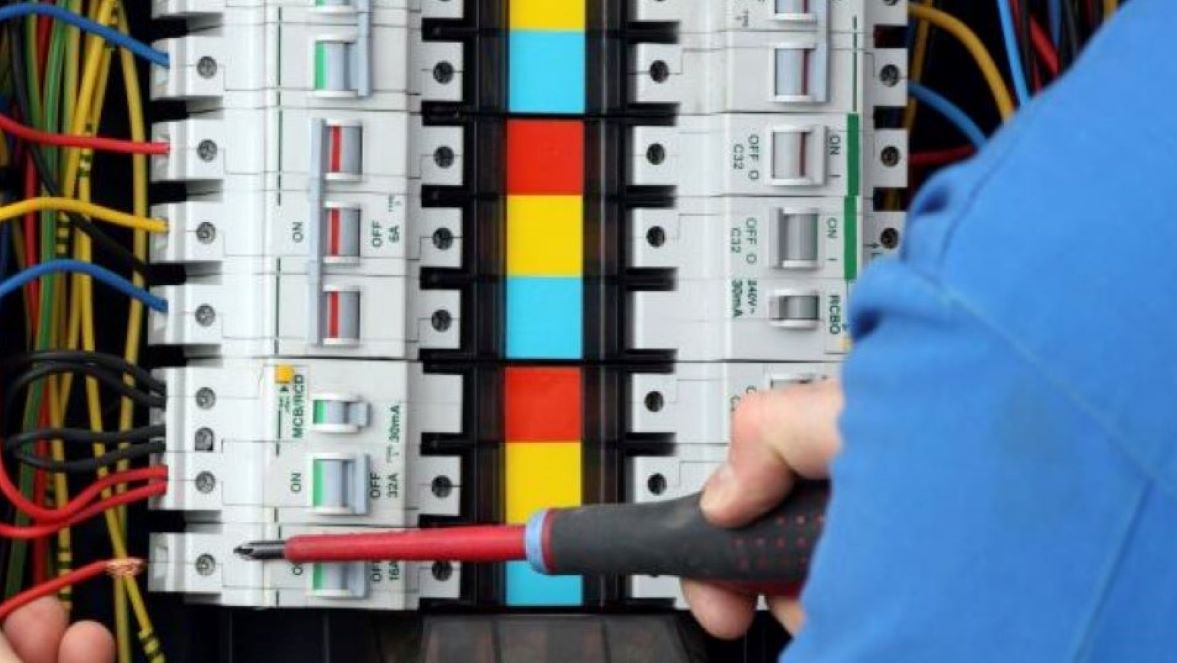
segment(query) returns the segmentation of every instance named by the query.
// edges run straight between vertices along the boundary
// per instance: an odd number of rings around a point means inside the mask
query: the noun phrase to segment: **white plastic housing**
[[[901,26],[907,23],[907,0],[900,0],[890,3],[879,0],[717,0],[701,3],[694,0],[630,0],[634,19],[639,21],[678,22],[680,31],[686,33],[732,31],[764,31],[818,29],[825,24],[834,32],[859,32],[870,34],[879,26]],[[810,7],[807,13],[800,9],[806,6]]]

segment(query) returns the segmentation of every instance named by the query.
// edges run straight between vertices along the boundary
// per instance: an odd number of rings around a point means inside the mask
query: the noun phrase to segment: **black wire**
[[[124,382],[119,375],[94,365],[46,362],[36,366],[19,376],[4,394],[3,419],[6,426],[11,426],[13,421],[12,415],[16,394],[20,392],[34,382],[50,375],[65,373],[80,373],[95,378],[111,389],[141,406],[161,408],[165,405],[165,399],[161,396],[145,393]]]
[[[1061,2],[1063,23],[1063,37],[1059,52],[1061,69],[1065,71],[1075,61],[1080,44],[1079,31],[1074,4],[1068,0]]]
[[[99,443],[106,444],[122,442],[139,442],[164,436],[166,428],[161,425],[151,425],[122,431],[106,431],[98,432],[87,429],[73,428],[46,428],[31,430],[12,435],[3,442],[3,448],[8,451],[18,451],[40,440],[58,440],[69,443]]]
[[[148,442],[123,447],[92,458],[73,460],[58,461],[41,457],[25,451],[13,451],[14,458],[19,462],[32,467],[54,473],[93,473],[102,468],[108,468],[124,460],[132,460],[163,452],[167,446],[162,442]]]
[[[103,249],[120,263],[140,275],[145,276],[148,272],[148,266],[130,251],[112,238],[82,215],[71,212],[65,212],[66,217],[76,228],[90,237],[98,247]],[[23,30],[18,28],[10,31],[10,50],[14,80],[13,86],[17,104],[23,117],[27,119],[30,106],[25,69]],[[40,180],[49,195],[56,197],[61,196],[61,188],[40,147],[30,142],[26,145]]]
[[[41,350],[10,355],[0,362],[0,373],[15,366],[45,362],[80,364],[92,364],[131,376],[134,380],[147,386],[148,390],[166,396],[166,384],[161,380],[153,376],[148,370],[128,361],[121,356],[107,353],[72,350]]]

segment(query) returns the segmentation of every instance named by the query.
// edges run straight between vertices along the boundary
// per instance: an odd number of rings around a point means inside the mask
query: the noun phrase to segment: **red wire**
[[[98,497],[101,492],[116,485],[134,482],[167,479],[167,467],[161,465],[112,473],[100,478],[85,488],[60,508],[50,509],[31,501],[21,493],[11,480],[0,459],[0,490],[11,502],[14,506],[40,523],[58,523],[63,522],[79,513]]]
[[[1052,78],[1057,77],[1060,71],[1060,64],[1058,54],[1050,38],[1037,20],[1032,18],[1031,23],[1031,38],[1032,44],[1040,60],[1050,74]]]
[[[130,558],[118,560],[106,560],[94,562],[35,586],[14,596],[0,605],[0,624],[18,609],[40,598],[54,594],[68,586],[79,584],[105,574],[124,576],[136,575],[142,568],[143,564],[142,560]]]
[[[23,527],[0,523],[0,537],[24,540],[43,538],[51,535],[62,529],[74,526],[108,510],[163,494],[167,489],[167,483],[158,481],[125,492],[113,495],[90,506],[62,522],[40,524]]]
[[[909,164],[913,167],[926,167],[943,165],[962,160],[974,154],[976,150],[972,145],[963,145],[955,148],[912,153],[909,157]]]
[[[20,123],[8,115],[0,114],[0,130],[26,141],[62,147],[74,147],[128,154],[165,155],[169,153],[169,143],[137,141],[90,136],[81,136],[43,131]]]
[[[400,530],[375,533],[328,535],[296,535],[285,542],[285,559],[295,562],[396,560],[407,561],[458,560],[466,562],[496,562],[526,559],[523,525],[494,525]]]

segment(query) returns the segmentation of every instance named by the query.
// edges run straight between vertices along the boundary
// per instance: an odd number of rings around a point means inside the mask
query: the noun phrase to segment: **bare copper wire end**
[[[119,578],[134,577],[143,571],[146,565],[144,560],[137,558],[124,558],[109,561],[106,566],[106,573],[112,577]]]

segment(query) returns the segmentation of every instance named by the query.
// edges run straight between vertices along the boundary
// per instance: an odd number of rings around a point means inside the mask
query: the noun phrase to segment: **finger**
[[[115,656],[115,643],[110,631],[100,624],[92,621],[81,621],[70,626],[61,640],[57,659],[59,663],[113,663]]]
[[[25,663],[54,663],[57,659],[58,647],[67,625],[67,615],[62,605],[56,598],[44,597],[34,601],[12,613],[4,623],[3,631],[19,660]]]
[[[734,527],[746,524],[779,504],[791,488],[797,474],[810,479],[828,477],[828,465],[840,447],[837,422],[842,406],[841,386],[833,380],[807,385],[800,385],[783,390],[753,393],[745,397],[733,415],[728,460],[708,482],[704,489],[701,507],[710,521],[719,526]]]
[[[0,663],[21,663],[15,652],[13,652],[6,639],[3,635],[0,635]]]
[[[769,610],[773,615],[794,637],[804,627],[805,615],[799,600],[791,597],[768,597]]]
[[[735,639],[745,634],[754,619],[756,598],[711,584],[683,579],[682,584],[684,595],[696,620],[713,636],[723,639]]]

